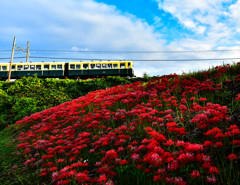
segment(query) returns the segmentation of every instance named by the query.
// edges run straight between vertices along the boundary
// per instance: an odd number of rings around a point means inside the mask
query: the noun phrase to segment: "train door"
[[[66,79],[69,75],[68,76],[69,67],[69,63],[65,63],[64,76]]]

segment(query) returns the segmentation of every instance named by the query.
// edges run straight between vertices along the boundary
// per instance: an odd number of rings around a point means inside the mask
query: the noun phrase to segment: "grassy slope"
[[[33,172],[27,173],[26,169],[22,168],[22,163],[21,159],[17,157],[14,144],[8,145],[10,142],[18,136],[20,131],[12,127],[8,128],[6,128],[0,132],[0,184],[31,184],[35,182],[30,182],[29,183],[28,178],[35,179],[32,177],[37,177],[36,172],[32,171]],[[230,88],[230,84],[226,84],[225,89],[224,88],[220,95],[219,93],[219,99],[215,101],[217,103],[221,102],[221,105],[226,105],[231,108],[234,106],[230,100],[233,98],[231,97],[234,92],[236,88]],[[228,73],[226,73],[220,77],[216,77],[216,79],[212,79],[216,82],[218,81],[220,83],[232,78],[238,70],[237,70],[232,73],[226,74]],[[199,71],[199,73],[194,73],[188,75],[191,76],[200,80],[201,80],[202,76]],[[14,166],[15,165],[19,166],[15,170],[11,170],[12,166]],[[215,73],[215,71],[214,70],[210,70],[208,75],[210,76],[210,73]],[[233,86],[236,84],[232,84]]]
[[[101,79],[85,80],[61,80],[51,79],[27,78],[20,79],[14,82],[9,83],[5,82],[0,82],[0,92],[1,98],[6,98],[7,100],[3,99],[2,105],[0,107],[2,108],[1,113],[7,123],[0,125],[0,184],[31,184],[34,182],[29,182],[28,178],[35,179],[37,180],[37,176],[35,171],[28,171],[22,166],[23,160],[18,157],[15,148],[17,144],[11,141],[17,138],[21,130],[16,130],[13,126],[3,129],[8,125],[13,123],[17,118],[20,119],[23,117],[50,107],[58,105],[64,101],[71,100],[95,90],[138,81],[147,81],[151,79],[147,76],[144,78],[136,78],[130,79],[126,77],[110,77]],[[16,170],[11,168],[17,166]],[[53,98],[57,99],[53,102]],[[21,101],[23,100],[31,100],[29,101]],[[7,104],[9,107],[5,108]],[[17,104],[20,105],[16,108]],[[52,99],[52,101],[48,100]]]

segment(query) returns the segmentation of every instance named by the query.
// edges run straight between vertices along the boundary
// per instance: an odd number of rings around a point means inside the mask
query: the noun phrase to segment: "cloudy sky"
[[[204,69],[224,63],[231,63],[240,59],[223,60],[223,58],[240,58],[240,0],[138,0],[21,0],[0,0],[0,62],[8,62],[11,60],[5,58],[10,58],[13,40],[16,35],[16,45],[25,49],[28,41],[30,42],[30,51],[31,57],[47,57],[64,58],[87,59],[119,59],[134,60],[135,75],[140,76],[144,73],[151,75],[160,75],[186,72]],[[182,59],[218,59],[220,60],[190,61],[182,61]],[[53,59],[32,58],[31,61],[52,61]],[[14,57],[20,57],[25,56],[24,52],[16,51]],[[113,52],[91,52],[89,51],[115,51]],[[25,59],[15,58],[15,62]],[[57,61],[67,61],[63,59],[54,59]],[[148,61],[136,61],[145,59]],[[156,52],[158,51],[168,51],[166,52]]]

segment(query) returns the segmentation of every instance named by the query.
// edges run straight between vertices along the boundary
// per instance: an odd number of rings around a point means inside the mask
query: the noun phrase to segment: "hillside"
[[[239,160],[240,156],[240,127],[239,123],[240,101],[240,63],[231,66],[226,65],[207,71],[195,73],[183,76],[171,75],[158,77],[147,82],[136,82],[125,85],[120,85],[102,90],[93,91],[86,95],[24,118],[16,122],[15,127],[10,127],[7,131],[19,134],[14,140],[17,146],[18,159],[22,159],[22,164],[12,167],[11,172],[19,179],[14,183],[31,184],[175,184],[179,185],[186,184],[240,184]],[[21,173],[28,174],[23,177]]]

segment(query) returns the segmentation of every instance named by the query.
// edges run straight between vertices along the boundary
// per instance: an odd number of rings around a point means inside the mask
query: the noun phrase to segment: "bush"
[[[8,121],[11,117],[11,112],[10,112],[14,103],[12,100],[12,97],[7,94],[7,93],[0,89],[0,114],[1,112],[0,117],[0,130],[4,128],[8,125]]]

